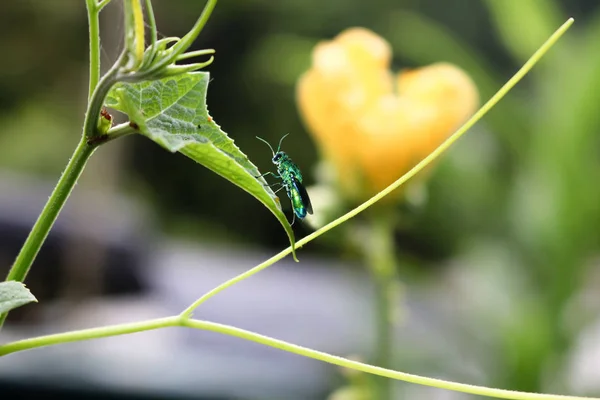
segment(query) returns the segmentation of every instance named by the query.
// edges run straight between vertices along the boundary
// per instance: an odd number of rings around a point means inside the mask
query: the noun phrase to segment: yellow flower
[[[334,40],[318,43],[313,52],[312,67],[299,79],[297,90],[297,100],[302,117],[318,145],[322,155],[335,169],[338,182],[345,195],[355,199],[361,199],[380,191],[398,178],[431,152],[477,109],[479,100],[475,85],[461,69],[448,63],[439,63],[413,70],[404,70],[396,76],[390,71],[391,47],[386,41],[372,32],[362,28],[351,28],[338,35]]]

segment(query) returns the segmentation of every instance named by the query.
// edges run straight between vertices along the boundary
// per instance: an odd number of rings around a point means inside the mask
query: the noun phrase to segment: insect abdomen
[[[298,192],[294,187],[289,194],[294,212],[298,218],[302,219],[305,218],[307,214],[307,210],[305,205],[299,192]]]

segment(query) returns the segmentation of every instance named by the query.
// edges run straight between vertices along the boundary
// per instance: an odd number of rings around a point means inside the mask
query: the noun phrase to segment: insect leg
[[[279,185],[281,186],[278,190],[282,189],[280,188],[285,186],[282,184],[284,183],[276,182],[272,184],[264,184],[263,187],[268,187],[272,188],[274,186]]]
[[[279,175],[272,172],[267,172],[261,175],[257,176],[254,177],[257,178],[264,177],[268,175],[272,175],[279,178],[281,177]]]

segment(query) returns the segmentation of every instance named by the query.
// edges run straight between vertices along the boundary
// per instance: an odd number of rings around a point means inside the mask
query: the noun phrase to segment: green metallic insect
[[[273,153],[272,163],[276,165],[278,173],[268,172],[260,176],[272,175],[280,178],[283,182],[275,184],[282,185],[275,193],[284,188],[291,202],[294,214],[294,222],[296,217],[302,220],[308,214],[313,214],[311,202],[307,192],[303,184],[303,180],[301,172],[297,165],[291,159],[286,153],[280,150],[282,141],[289,134],[285,134],[280,140],[277,151],[274,151],[270,144],[265,140],[259,137],[256,138],[267,144]]]

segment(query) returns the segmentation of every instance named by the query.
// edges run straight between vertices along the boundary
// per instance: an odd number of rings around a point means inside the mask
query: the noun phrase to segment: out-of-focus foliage
[[[70,139],[77,136],[81,121],[71,119],[73,115],[79,116],[85,109],[85,88],[87,48],[87,25],[85,9],[75,2],[65,2],[59,7],[51,3],[32,0],[20,2],[0,2],[0,50],[2,54],[0,68],[0,165],[13,167],[20,170],[51,174],[52,178],[64,168],[64,161],[71,153]]]

